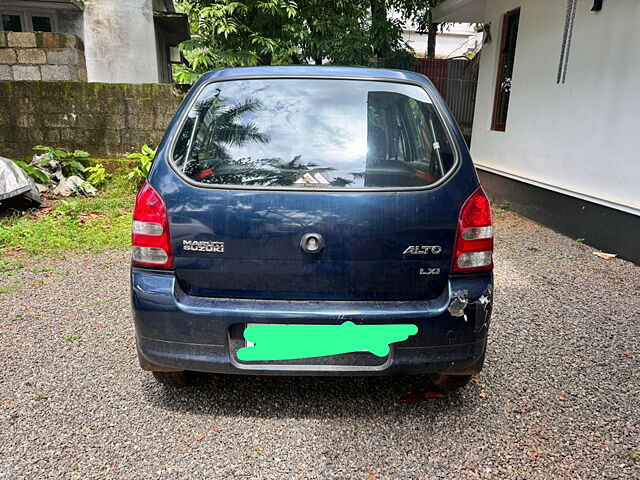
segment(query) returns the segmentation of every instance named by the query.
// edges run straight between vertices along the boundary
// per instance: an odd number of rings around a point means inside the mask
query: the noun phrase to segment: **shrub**
[[[82,150],[76,150],[71,152],[63,148],[56,148],[40,145],[38,145],[32,148],[38,151],[44,151],[47,157],[36,162],[38,164],[42,164],[50,162],[52,160],[59,160],[62,167],[63,174],[66,176],[76,175],[82,178],[85,167],[79,160],[89,157],[89,153]]]
[[[136,184],[141,185],[147,178],[151,167],[154,160],[157,149],[152,149],[146,144],[142,146],[142,147],[140,152],[130,154],[127,158],[136,159],[137,161],[131,172],[128,174],[128,178],[135,180]]]
[[[111,174],[107,174],[105,169],[102,164],[96,164],[96,165],[85,168],[84,173],[89,175],[86,179],[87,182],[96,188],[101,188],[106,184],[107,180],[113,176]]]
[[[47,184],[51,183],[51,181],[44,172],[37,168],[30,165],[23,161],[15,160],[13,161],[34,180],[34,182],[42,184]]]

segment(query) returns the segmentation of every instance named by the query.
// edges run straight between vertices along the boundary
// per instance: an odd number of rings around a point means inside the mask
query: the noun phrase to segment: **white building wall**
[[[89,82],[152,83],[159,82],[155,32],[152,8],[152,0],[84,0],[85,5],[84,20],[84,30],[85,52]]]
[[[450,58],[463,55],[470,49],[476,50],[481,45],[482,34],[476,32],[473,25],[466,23],[452,23],[446,30],[439,32],[436,38],[436,58]],[[403,38],[414,50],[419,57],[425,57],[427,52],[428,35],[424,34],[420,34],[416,33],[415,27],[408,22],[403,33]]]
[[[566,83],[557,85],[556,79],[563,33],[566,2],[557,0],[488,0],[484,22],[490,22],[493,41],[482,48],[471,152],[477,166],[575,196],[640,215],[640,150],[638,146],[640,134],[640,64],[635,53],[640,42],[640,0],[605,1],[603,10],[597,13],[591,12],[592,1],[578,0],[577,10],[567,74]],[[505,132],[491,131],[491,124],[503,14],[517,7],[521,8],[510,101]]]

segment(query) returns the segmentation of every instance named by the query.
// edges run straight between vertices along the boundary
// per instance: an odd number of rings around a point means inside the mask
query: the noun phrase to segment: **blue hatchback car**
[[[431,83],[422,75],[404,71],[334,67],[293,66],[226,69],[205,74],[193,87],[168,128],[148,178],[138,194],[134,213],[132,243],[131,294],[140,364],[160,382],[175,386],[187,383],[190,371],[230,374],[319,375],[429,374],[433,382],[444,389],[462,386],[483,367],[492,306],[493,234],[489,202],[480,185],[469,152],[450,112]]]

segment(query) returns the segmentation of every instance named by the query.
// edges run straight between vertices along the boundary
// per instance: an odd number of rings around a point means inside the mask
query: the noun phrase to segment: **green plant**
[[[30,165],[23,161],[18,160],[14,160],[14,164],[15,163],[37,183],[44,184],[48,184],[52,182],[50,180],[45,173],[37,168]]]
[[[73,342],[78,341],[82,338],[81,337],[80,335],[70,335],[63,338],[67,341]]]
[[[106,183],[112,176],[111,174],[107,174],[105,169],[102,164],[96,164],[96,165],[85,168],[84,173],[88,174],[86,182],[97,188],[102,188]]]
[[[577,237],[576,242],[580,243],[584,243],[585,242],[585,238],[578,238]]]
[[[76,149],[73,153],[66,149],[58,147],[57,148],[41,145],[36,145],[32,150],[43,151],[52,154],[57,158],[70,158],[68,157],[77,158],[86,158],[90,156],[88,152],[81,150]]]
[[[47,157],[36,162],[38,164],[42,164],[50,162],[52,160],[59,160],[64,174],[66,176],[76,175],[82,177],[85,170],[84,165],[78,160],[81,159],[87,158],[91,155],[87,152],[82,150],[76,150],[71,152],[63,148],[56,148],[40,145],[35,146],[32,150],[43,151],[47,156]]]
[[[499,209],[503,211],[509,211],[511,207],[511,202],[507,200],[503,200],[499,206]]]
[[[137,160],[136,164],[128,175],[128,179],[134,179],[137,184],[141,184],[147,178],[155,156],[157,149],[152,149],[146,144],[141,147],[141,151],[130,154],[127,158],[133,159]]]

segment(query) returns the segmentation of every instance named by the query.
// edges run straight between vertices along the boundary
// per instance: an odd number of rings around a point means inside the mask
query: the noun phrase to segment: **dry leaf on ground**
[[[595,255],[606,260],[613,258],[614,258],[618,255],[609,253],[594,251],[595,252],[591,252]]]

